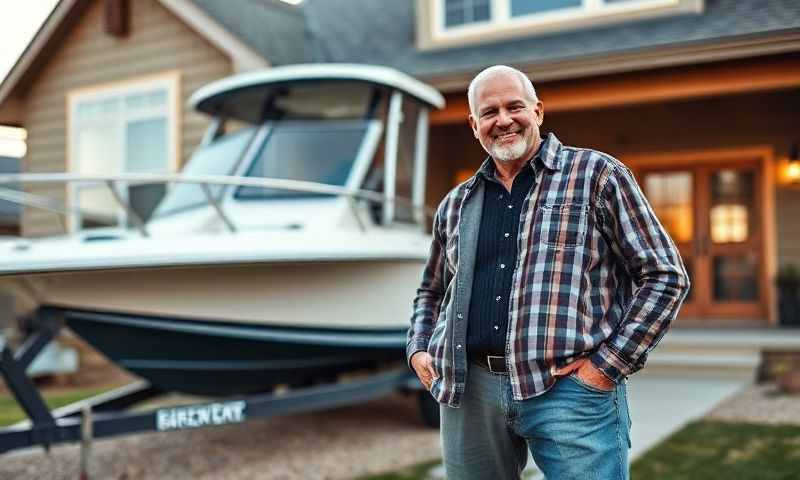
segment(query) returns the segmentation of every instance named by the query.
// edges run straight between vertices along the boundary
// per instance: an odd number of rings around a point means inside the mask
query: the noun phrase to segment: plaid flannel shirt
[[[616,382],[642,368],[648,355],[666,331],[688,291],[690,281],[676,247],[659,222],[627,166],[602,152],[565,146],[551,133],[531,161],[537,179],[525,200],[519,218],[518,251],[510,295],[506,359],[515,400],[521,400],[540,395],[555,383],[554,371],[586,355],[608,377]],[[407,345],[407,359],[420,350],[430,353],[437,376],[430,393],[440,402],[457,408],[464,390],[467,370],[466,331],[471,294],[487,294],[471,290],[484,190],[483,175],[493,175],[494,167],[489,157],[476,175],[453,189],[440,204],[435,215],[430,253],[414,303]]]

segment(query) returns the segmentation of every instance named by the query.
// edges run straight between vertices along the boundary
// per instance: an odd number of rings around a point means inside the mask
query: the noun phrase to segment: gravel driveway
[[[394,395],[362,405],[314,413],[254,420],[243,424],[181,432],[141,434],[95,441],[93,448],[92,479],[350,479],[368,474],[390,471],[441,457],[438,432],[423,425],[416,407],[416,396]],[[0,479],[30,480],[35,479],[79,479],[80,448],[74,445],[55,446],[48,455],[39,449],[7,454],[0,458]]]

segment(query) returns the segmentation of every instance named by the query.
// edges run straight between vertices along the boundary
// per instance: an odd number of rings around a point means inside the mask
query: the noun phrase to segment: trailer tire
[[[423,423],[427,426],[433,428],[439,428],[440,424],[440,409],[439,404],[432,396],[429,392],[423,390],[418,393],[418,404]]]

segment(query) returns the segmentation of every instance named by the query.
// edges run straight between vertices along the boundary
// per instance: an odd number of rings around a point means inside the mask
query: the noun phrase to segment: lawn
[[[728,423],[701,420],[690,424],[677,432],[636,460],[632,466],[631,479],[636,480],[800,480],[800,426],[771,426],[737,423]],[[361,480],[424,480],[434,464],[420,465],[398,472],[368,477]]]
[[[99,394],[108,390],[108,386],[104,388],[94,388],[76,389],[58,393],[45,394],[44,398],[46,403],[51,409],[56,408]],[[0,398],[0,427],[13,424],[27,418],[23,411],[19,406],[14,398],[8,395],[2,395]]]
[[[720,480],[779,480],[800,479],[800,426],[772,426],[738,423],[729,423],[710,421],[697,421],[677,432],[639,458],[632,467],[632,479],[682,480],[687,479]]]

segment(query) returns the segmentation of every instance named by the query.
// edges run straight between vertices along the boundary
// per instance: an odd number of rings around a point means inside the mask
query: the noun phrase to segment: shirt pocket
[[[540,241],[550,247],[561,249],[574,249],[585,244],[588,227],[588,216],[589,208],[588,204],[566,203],[568,204],[545,204],[540,207],[540,217],[535,228],[540,229]]]

